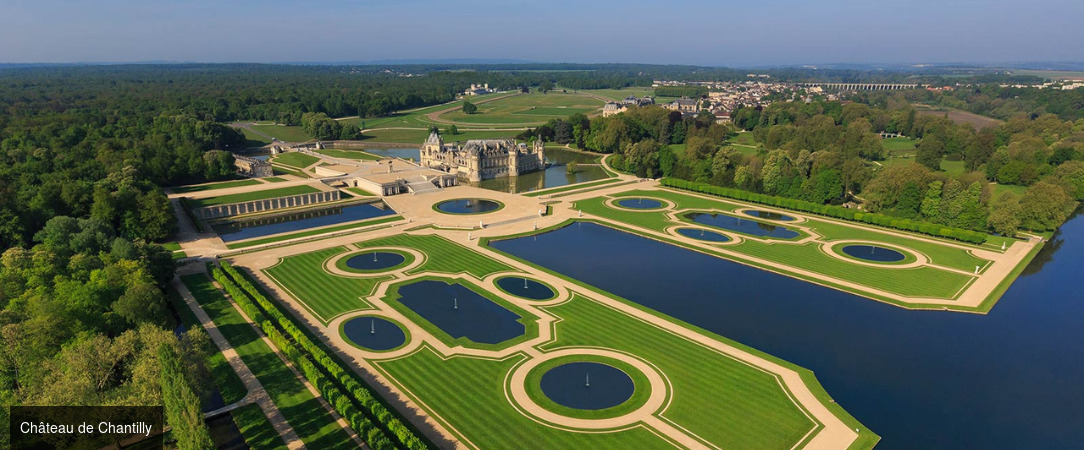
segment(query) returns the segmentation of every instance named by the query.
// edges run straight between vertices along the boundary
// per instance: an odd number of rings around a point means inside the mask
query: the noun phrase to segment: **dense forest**
[[[684,118],[680,113],[655,106],[630,109],[624,113],[604,118],[576,115],[521,134],[522,139],[541,138],[606,153],[616,153],[611,164],[646,177],[664,176],[823,204],[839,205],[850,201],[868,211],[962,229],[1014,235],[1018,229],[1045,231],[1057,228],[1084,197],[1084,120],[1067,121],[1053,114],[1034,116],[1019,113],[1000,126],[979,130],[936,115],[918,115],[905,93],[858,98],[864,102],[777,102],[765,108],[741,108],[733,113],[733,124],[717,124],[710,113]],[[885,165],[887,153],[880,132],[897,133],[919,140],[913,163]],[[941,169],[943,160],[963,162],[964,171],[950,175]],[[991,182],[1028,187],[1019,196],[1010,191],[996,192]],[[749,133],[759,148],[730,142],[738,133]]]

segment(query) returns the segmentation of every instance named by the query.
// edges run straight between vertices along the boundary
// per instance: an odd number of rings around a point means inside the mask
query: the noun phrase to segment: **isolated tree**
[[[451,135],[455,135],[459,134],[459,132],[456,125],[452,124],[454,125],[449,125],[446,129],[446,134]]]
[[[462,112],[466,114],[476,114],[478,109],[476,105],[470,102],[464,102],[462,108]]]

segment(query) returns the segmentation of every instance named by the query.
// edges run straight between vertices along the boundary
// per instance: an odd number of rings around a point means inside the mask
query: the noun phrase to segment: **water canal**
[[[395,211],[382,202],[322,208],[223,222],[211,225],[214,230],[224,242],[230,242],[338,224],[384,216],[393,215]]]
[[[1084,263],[1084,216],[1077,215],[1063,226],[988,315],[934,311],[911,311],[589,223],[577,223],[545,234],[491,243],[494,247],[814,371],[827,392],[849,412],[884,438],[877,448],[1081,448],[1084,438],[1084,358],[1079,346],[1084,340],[1084,297],[1076,284]]]

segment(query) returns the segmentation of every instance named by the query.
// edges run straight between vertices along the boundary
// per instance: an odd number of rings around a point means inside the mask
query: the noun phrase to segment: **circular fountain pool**
[[[628,198],[619,200],[615,203],[623,208],[638,209],[657,209],[663,207],[663,203],[660,201],[655,199],[638,197]]]
[[[497,201],[477,198],[458,199],[448,200],[437,203],[434,207],[437,211],[448,214],[479,214],[491,212],[499,209],[504,206]]]
[[[382,251],[373,251],[371,252],[363,252],[351,257],[345,261],[347,267],[352,270],[367,272],[384,270],[401,265],[405,262],[406,256],[398,252]]]
[[[543,394],[555,403],[569,408],[585,410],[599,410],[617,406],[631,399],[635,389],[635,384],[629,375],[616,367],[596,362],[571,362],[554,367],[543,374],[540,381]]]
[[[362,316],[350,319],[344,322],[341,327],[341,333],[352,344],[365,349],[377,351],[384,351],[394,349],[403,345],[406,340],[405,332],[395,323],[386,319],[370,316]]]
[[[516,296],[534,300],[545,300],[553,298],[556,293],[552,288],[545,284],[525,277],[509,276],[497,279],[496,283],[500,288],[509,293]]]

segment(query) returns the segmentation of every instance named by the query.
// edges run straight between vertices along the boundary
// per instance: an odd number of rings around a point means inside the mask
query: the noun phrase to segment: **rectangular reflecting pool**
[[[453,338],[466,338],[476,343],[497,344],[520,336],[525,333],[525,327],[518,314],[458,283],[449,284],[439,280],[424,280],[400,286],[399,291],[400,297],[398,301],[440,329]]]
[[[397,213],[383,202],[323,208],[264,217],[257,217],[211,225],[214,230],[224,242],[230,242],[338,224],[391,215]]]
[[[544,234],[490,243],[494,248],[616,294],[628,300],[812,370],[831,397],[855,417],[883,437],[877,448],[901,449],[960,448],[1082,448],[1084,442],[1084,355],[1078,347],[1084,340],[1084,299],[1079,290],[1080,267],[1084,267],[1084,217],[1077,216],[1064,225],[987,315],[934,311],[911,311],[591,223],[576,223]]]

